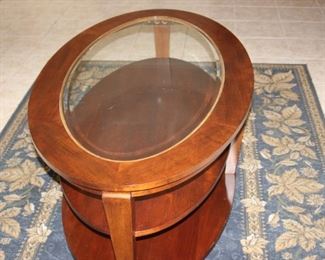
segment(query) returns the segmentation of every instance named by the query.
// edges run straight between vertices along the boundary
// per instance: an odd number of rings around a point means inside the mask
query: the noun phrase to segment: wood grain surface
[[[134,231],[133,200],[130,193],[117,193],[103,192],[102,199],[104,206],[106,217],[110,232],[110,237],[113,245],[115,258],[122,260],[130,260],[135,259],[136,255],[135,247],[134,243],[135,243]]]
[[[134,199],[133,203],[134,207],[134,232],[136,237],[152,234],[168,228],[183,219],[199,206],[210,193],[222,175],[228,153],[228,148],[212,165],[193,178],[177,185],[172,188],[162,188],[147,195],[137,196],[131,195]],[[90,227],[104,234],[110,234],[109,227],[104,209],[101,195],[93,193],[83,190],[79,187],[73,185],[62,179],[61,182],[66,200],[70,207],[79,218]]]
[[[204,203],[188,216],[174,226],[163,231],[150,236],[135,239],[136,255],[136,259],[141,260],[149,260],[153,259],[162,260],[171,259],[169,260],[189,259],[202,260],[213,246],[216,240],[220,235],[227,220],[231,209],[231,205],[227,198],[226,178],[232,178],[234,175],[228,176],[223,175],[218,184],[213,190],[210,196],[206,199]],[[75,258],[79,260],[98,259],[115,259],[112,243],[110,237],[97,232],[86,226],[80,221],[69,207],[64,199],[62,208],[64,229],[68,244]],[[78,230],[78,234],[76,237],[76,230]]]
[[[86,30],[67,43],[51,58],[35,81],[29,103],[28,115],[30,131],[35,145],[39,153],[48,165],[67,180],[86,188],[109,191],[142,191],[168,185],[191,178],[212,163],[232,141],[242,127],[250,107],[253,88],[253,72],[251,63],[245,49],[234,35],[221,25],[212,20],[202,16],[182,11],[170,10],[145,10],[115,17],[98,24]],[[104,160],[87,152],[71,138],[60,112],[61,100],[61,92],[68,72],[81,53],[103,34],[112,31],[116,27],[134,20],[154,16],[170,17],[190,24],[205,34],[218,49],[223,62],[224,79],[222,79],[221,86],[222,91],[219,99],[211,114],[200,128],[188,138],[173,148],[159,155],[140,161],[125,162]]]
[[[225,28],[211,19],[188,12],[172,10],[145,10],[121,15],[102,22],[82,32],[63,46],[44,67],[34,84],[28,108],[29,125],[34,144],[40,155],[51,168],[63,177],[62,186],[64,191],[63,208],[63,222],[67,241],[75,259],[203,259],[221,233],[230,213],[235,184],[235,171],[241,139],[241,132],[250,108],[253,90],[253,69],[247,53],[237,38]],[[221,58],[221,81],[215,81],[200,69],[191,64],[168,57],[168,30],[161,28],[155,30],[157,58],[141,61],[128,65],[107,77],[90,91],[67,117],[67,123],[63,115],[62,100],[63,89],[68,74],[80,55],[105,33],[112,33],[117,29],[151,17],[175,20],[193,26],[209,39]],[[179,93],[174,95],[166,94],[164,80]],[[131,123],[131,127],[116,126],[120,119]],[[160,107],[157,96],[168,105]],[[119,109],[111,113],[109,109],[118,104]],[[119,87],[113,90],[109,87],[112,82]],[[159,87],[148,91],[150,84]],[[111,90],[111,97],[104,94]],[[129,77],[139,78],[131,82]],[[156,127],[159,131],[149,131]],[[167,109],[174,110],[172,115]],[[103,129],[108,133],[100,134]],[[171,75],[176,76],[170,81]],[[208,114],[205,121],[201,120]]]

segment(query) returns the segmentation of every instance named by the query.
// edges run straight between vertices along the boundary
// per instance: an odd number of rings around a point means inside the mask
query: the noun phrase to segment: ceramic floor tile
[[[258,0],[236,0],[235,5],[238,6],[261,6],[265,7],[270,6],[270,7],[275,6],[275,0],[262,0],[264,1]]]
[[[296,59],[313,59],[324,60],[325,58],[325,40],[307,39],[286,39],[287,42],[291,52],[290,56]]]
[[[1,36],[2,38],[4,34],[8,34],[10,31],[10,26],[12,22],[11,18],[10,20],[11,15],[9,14],[8,9],[0,8],[0,14],[1,12],[0,19],[0,28]]]
[[[285,35],[288,37],[303,38],[314,38],[325,39],[325,24],[324,22],[320,23],[316,22],[312,22],[308,23],[304,22],[283,22],[282,24],[285,31]]]
[[[21,65],[21,61],[22,59],[15,57],[17,56],[12,57],[8,56],[6,57],[2,56],[0,64],[0,72],[2,80],[4,81],[2,86],[0,86],[2,88],[6,88],[5,82],[9,82],[12,77],[16,74],[18,70]]]
[[[96,22],[91,20],[87,20],[71,19],[61,19],[54,24],[53,24],[49,31],[47,35],[52,38],[61,37],[60,35],[68,36],[72,37],[75,36],[90,27],[97,23]]]
[[[284,21],[324,21],[324,18],[320,9],[320,8],[316,7],[318,8],[279,8],[279,11],[280,19]]]
[[[29,42],[27,41],[23,43],[26,45],[21,45],[20,48],[17,40],[16,45],[15,46],[14,44],[12,48],[5,52],[1,53],[0,66],[0,72],[5,80],[8,80],[16,76],[17,71],[28,61],[35,50],[36,49],[30,48],[28,48],[24,47],[29,45],[27,44],[35,44],[35,42]],[[29,76],[32,77],[32,75]]]
[[[320,7],[321,12],[322,10],[323,20],[325,20],[325,7]]]
[[[32,5],[47,4],[53,3],[53,1],[51,0],[14,0],[1,0],[0,2],[0,6],[2,6],[8,8],[15,8],[23,6]],[[61,4],[63,2],[72,1],[70,0],[63,1],[61,0],[57,0],[57,4]]]
[[[56,19],[55,17],[50,18],[45,21],[37,17],[29,17],[31,18],[26,17],[19,20],[19,22],[15,22],[10,24],[10,30],[7,34],[11,36],[21,35],[23,31],[23,35],[30,36],[34,35],[43,36],[48,32],[51,26],[55,23]]]
[[[235,5],[238,6],[265,6],[263,7],[270,6],[275,6],[275,0],[262,0],[264,1],[258,0],[236,0]]]
[[[41,1],[37,1],[34,3],[29,3],[25,5],[15,5],[9,8],[5,8],[1,13],[1,19],[9,23],[8,25],[10,28],[11,35],[17,35],[23,32],[24,35],[39,34],[44,34],[48,29],[59,17],[63,15],[66,9],[64,4],[57,5],[53,4],[46,4]]]
[[[9,121],[10,117],[14,112],[17,107],[19,102],[12,100],[15,100],[14,97],[10,97],[10,102],[8,102],[3,98],[2,102],[0,105],[0,121],[1,131],[8,121]]]
[[[316,91],[322,110],[325,111],[325,84],[321,85],[315,85],[314,83]]]
[[[277,37],[282,37],[284,36],[284,32],[280,23],[268,22],[246,22],[242,21],[236,23],[236,30],[235,32],[237,36],[246,38],[253,37],[264,37],[264,38],[268,37],[272,38]]]
[[[312,79],[315,84],[324,85],[325,85],[325,77],[324,70],[323,70],[325,66],[325,61],[309,61],[308,63],[308,67],[310,72],[312,75]]]
[[[86,5],[72,4],[66,11],[62,17],[63,18],[69,20],[78,20],[81,22],[85,21],[83,20],[98,22],[106,19],[112,16],[119,15],[117,14],[122,14],[124,9],[127,8],[127,4],[121,5],[115,5],[114,8],[114,12],[112,9],[108,1],[104,4],[96,4]]]
[[[289,6],[296,7],[314,7],[319,6],[317,0],[276,0],[276,4],[279,6],[284,7],[284,6],[289,7]]]
[[[277,9],[272,7],[266,7],[268,8],[262,7],[235,7],[235,18],[238,20],[246,20],[265,21],[278,21],[278,16]]]
[[[6,87],[6,91],[2,91],[1,95],[0,110],[0,123],[1,129],[3,128],[17,107],[19,103],[22,99],[31,85],[32,82],[19,80],[18,78],[12,78],[9,82],[5,83]],[[26,88],[21,87],[23,85],[30,86]],[[18,81],[20,81],[18,85],[17,84]]]
[[[217,22],[219,23],[225,27],[233,33],[235,33],[236,29],[236,25],[234,21],[230,21],[218,20]]]
[[[2,12],[2,16],[6,18],[15,17],[15,19],[10,19],[11,22],[17,22],[21,19],[25,19],[38,18],[43,19],[44,15],[42,14],[49,15],[49,7],[45,5],[46,6],[41,6],[37,4],[33,4],[19,5],[17,3],[17,5],[9,7],[5,7],[1,10]],[[54,13],[48,17],[52,18]]]
[[[289,49],[285,40],[283,39],[244,39],[240,38],[248,53],[252,60],[256,58],[283,57],[289,57],[290,53],[290,49]]]
[[[3,54],[10,55],[19,55],[23,54],[26,55],[26,53],[31,52],[34,48],[35,44],[36,44],[42,40],[42,36],[38,35],[32,36],[25,36],[22,34],[16,36],[8,35],[1,37],[0,38],[0,42],[1,46],[0,49],[1,53],[6,52]]]
[[[235,16],[233,7],[225,6],[219,6],[221,7],[216,6],[215,8],[203,9],[199,6],[192,11],[197,12],[199,11],[200,9],[202,14],[211,18],[217,21],[222,20],[234,20]]]
[[[210,0],[206,1],[201,1],[204,2],[215,5],[226,6],[231,6],[235,4],[236,4],[237,0],[219,0],[217,1],[213,0]]]
[[[317,0],[318,4],[321,6],[325,6],[325,0]]]
[[[59,34],[49,33],[40,41],[36,43],[30,57],[28,57],[27,61],[29,62],[30,61],[35,63],[34,67],[35,66],[39,66],[43,63],[45,65],[48,61],[62,46],[76,35],[75,33],[71,33],[70,35],[67,33],[63,34]]]

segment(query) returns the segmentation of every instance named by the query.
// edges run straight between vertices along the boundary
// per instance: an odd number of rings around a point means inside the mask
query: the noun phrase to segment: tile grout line
[[[277,8],[276,6],[279,22],[280,22],[280,26],[282,30],[284,37],[284,43],[286,47],[289,52],[289,55],[291,58],[292,54],[291,56],[292,52],[292,49],[291,49],[287,40],[287,33],[284,27],[282,18],[280,12],[280,8],[282,8],[278,6],[278,2],[276,0]]]

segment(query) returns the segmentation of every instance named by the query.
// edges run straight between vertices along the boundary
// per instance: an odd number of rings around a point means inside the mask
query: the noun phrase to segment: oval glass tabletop
[[[221,89],[223,67],[220,56],[217,51],[205,35],[190,25],[164,17],[153,17],[127,25],[105,35],[88,48],[71,70],[64,87],[62,97],[62,109],[67,129],[73,138],[79,145],[92,154],[108,159],[121,161],[141,159],[156,155],[174,146],[192,134],[207,118],[217,102]]]

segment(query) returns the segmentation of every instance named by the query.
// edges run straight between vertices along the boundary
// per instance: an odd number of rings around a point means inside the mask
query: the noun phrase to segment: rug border
[[[321,158],[320,159],[322,165],[324,166],[324,161],[325,157],[323,152],[325,151],[324,147],[325,141],[321,139],[325,136],[325,127],[324,113],[321,107],[319,98],[317,94],[316,89],[311,77],[309,69],[307,64],[280,64],[256,63],[254,68],[259,69],[276,68],[296,71],[297,83],[301,88],[303,103],[305,105],[307,116],[309,117],[309,121],[311,125],[312,131],[319,144],[320,154]],[[259,221],[261,226],[261,230],[258,229],[258,235],[262,235],[262,239],[267,239],[264,229],[266,225],[265,219],[264,212],[260,212],[259,217]],[[246,216],[243,220],[245,224],[246,228],[244,231],[249,232],[247,228],[250,223],[250,218],[244,209]],[[260,255],[253,254],[248,255],[244,255],[246,259],[260,259]],[[267,258],[269,257],[269,252],[267,247],[262,248],[263,256]],[[261,171],[256,176],[259,182],[258,184],[258,188],[261,189],[260,181],[261,175]],[[265,240],[267,244],[270,241]],[[246,235],[250,235],[247,232]],[[253,146],[256,148],[256,145]],[[243,191],[246,193],[246,190]]]

